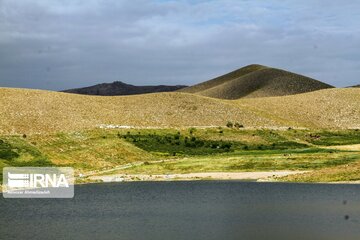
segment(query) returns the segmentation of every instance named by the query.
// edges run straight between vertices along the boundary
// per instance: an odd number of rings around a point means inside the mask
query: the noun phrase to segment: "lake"
[[[268,239],[312,239],[321,240],[342,239],[347,240],[360,239],[360,185],[262,183],[234,181],[187,181],[183,182],[145,182],[92,184],[75,186],[75,197],[71,199],[8,199],[0,198],[0,239],[132,239],[136,240],[149,239],[180,239],[243,239],[247,240]]]

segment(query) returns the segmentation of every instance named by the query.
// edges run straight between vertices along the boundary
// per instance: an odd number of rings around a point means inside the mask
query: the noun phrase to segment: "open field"
[[[298,129],[278,130],[254,129],[254,130],[221,127],[208,129],[192,128],[170,129],[99,129],[68,133],[17,135],[0,135],[0,168],[7,166],[70,166],[75,168],[77,174],[88,176],[116,174],[141,175],[157,175],[203,173],[230,173],[253,172],[292,171],[309,171],[298,175],[294,175],[279,179],[286,181],[335,181],[360,180],[360,149],[356,147],[360,145],[360,130],[304,130]],[[79,181],[89,181],[86,177]]]

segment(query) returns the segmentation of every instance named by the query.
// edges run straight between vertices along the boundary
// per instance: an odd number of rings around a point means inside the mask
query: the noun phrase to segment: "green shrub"
[[[13,150],[13,147],[8,143],[2,140],[0,140],[0,159],[11,160],[15,158],[19,157],[19,154]]]
[[[234,125],[235,128],[239,129],[240,128],[244,128],[244,125],[243,125],[239,123],[237,121]]]
[[[228,128],[232,128],[234,126],[232,122],[228,121],[226,125]]]

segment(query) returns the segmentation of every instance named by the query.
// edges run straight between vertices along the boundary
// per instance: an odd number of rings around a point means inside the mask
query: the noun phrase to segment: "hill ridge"
[[[80,94],[89,95],[112,96],[132,95],[149,93],[160,92],[169,92],[178,90],[188,86],[182,85],[173,85],[175,86],[167,85],[158,85],[138,86],[130,84],[120,81],[115,81],[112,83],[102,83],[82,88],[77,88],[66,90],[60,91],[62,92]]]
[[[95,128],[102,124],[110,124],[122,126],[147,127],[158,127],[162,128],[203,126],[224,127],[228,121],[241,123],[247,128],[275,128],[299,127],[322,128],[360,128],[360,88],[351,88],[325,89],[308,93],[278,97],[230,100],[217,99],[204,96],[180,92],[154,93],[142,95],[122,96],[91,96],[39,90],[0,88],[0,134],[23,134],[76,131]]]
[[[256,64],[252,64],[236,70],[229,73],[189,87],[177,90],[181,92],[187,92],[210,97],[225,99],[230,99],[266,97],[291,95],[319,90],[329,88],[333,88],[333,86],[305,76],[284,70]]]

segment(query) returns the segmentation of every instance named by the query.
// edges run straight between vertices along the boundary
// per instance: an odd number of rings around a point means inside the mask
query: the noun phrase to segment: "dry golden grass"
[[[332,87],[332,86],[310,78],[283,70],[257,65],[250,65],[230,73],[208,81],[201,83],[197,85],[179,90],[179,91],[193,93],[214,98],[227,99],[252,98],[290,95],[309,92]]]
[[[160,93],[140,95],[111,97],[89,96],[37,90],[17,89],[11,89],[1,88],[0,93],[0,134],[22,134],[67,131],[77,131],[83,129],[93,128],[101,124],[108,124],[125,125],[141,127],[173,127],[196,126],[224,126],[227,121],[238,121],[250,126],[280,126],[276,122],[252,112],[232,102],[215,99],[184,93]]]
[[[253,64],[252,64],[236,70],[229,73],[201,83],[185,88],[178,90],[180,92],[196,93],[204,91],[212,88],[217,87],[234,79],[236,79],[245,75],[253,72],[259,70],[267,68],[267,67],[261,65]]]
[[[360,128],[360,89],[354,88],[348,88],[346,89],[327,89],[308,93],[289,96],[252,99],[244,99],[238,100],[239,105],[251,109],[259,114],[263,113],[272,115],[282,119],[285,122],[291,122],[295,125],[299,125],[314,128]]]
[[[0,88],[0,134],[24,134],[66,131],[76,131],[94,128],[101,124],[110,124],[143,127],[178,127],[201,126],[225,126],[227,121],[238,122],[247,127],[290,127],[337,128],[360,128],[360,89],[355,88],[322,90],[310,93],[289,96],[279,97],[233,100],[224,100],[211,98],[185,93],[162,93],[139,95],[110,97],[88,96],[37,90]]]

